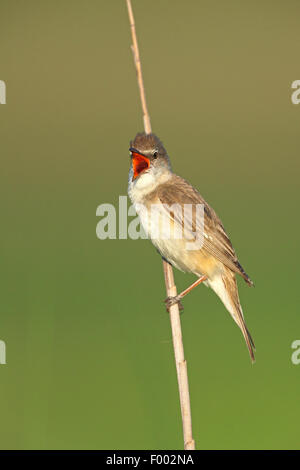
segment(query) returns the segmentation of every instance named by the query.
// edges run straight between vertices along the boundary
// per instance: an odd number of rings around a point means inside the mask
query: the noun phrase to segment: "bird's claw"
[[[181,302],[180,303],[180,298],[179,296],[175,296],[173,297],[167,297],[164,302],[166,306],[166,309],[169,314],[170,310],[170,307],[176,304],[178,304],[179,309],[180,313],[182,313],[184,309],[184,308]]]

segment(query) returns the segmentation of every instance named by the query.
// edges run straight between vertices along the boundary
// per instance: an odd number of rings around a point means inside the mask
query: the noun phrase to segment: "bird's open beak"
[[[133,177],[134,179],[150,167],[150,159],[141,153],[136,149],[131,147],[130,149],[133,167],[134,176]]]

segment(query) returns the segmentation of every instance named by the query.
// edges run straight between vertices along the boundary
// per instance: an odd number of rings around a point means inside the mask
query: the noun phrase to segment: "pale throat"
[[[168,168],[163,171],[153,171],[155,170],[146,171],[136,178],[137,179],[129,182],[129,195],[133,202],[142,202],[145,197],[149,194],[153,192],[158,186],[164,183],[170,179],[172,175],[171,171]]]

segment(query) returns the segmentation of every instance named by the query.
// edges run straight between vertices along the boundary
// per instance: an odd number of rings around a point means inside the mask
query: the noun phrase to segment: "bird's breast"
[[[185,238],[183,228],[175,222],[158,199],[155,196],[151,199],[146,199],[143,204],[135,203],[135,208],[140,218],[141,223],[146,234],[163,257],[169,261],[175,267],[185,272],[191,272],[199,276],[204,274],[210,277],[219,267],[216,259],[208,254],[204,249],[190,249],[190,242],[192,241]]]

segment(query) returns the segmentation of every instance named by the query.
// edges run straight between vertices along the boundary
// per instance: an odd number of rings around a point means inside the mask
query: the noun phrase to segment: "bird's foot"
[[[167,297],[164,302],[166,306],[166,309],[169,314],[170,310],[170,307],[173,305],[178,304],[179,309],[180,313],[182,313],[184,309],[184,308],[180,300],[182,298],[179,296],[176,296],[172,297]]]

